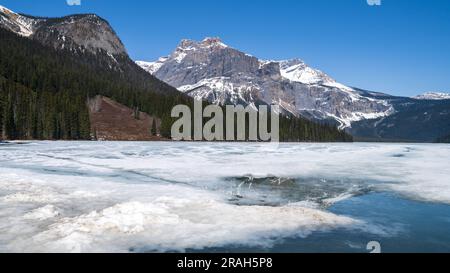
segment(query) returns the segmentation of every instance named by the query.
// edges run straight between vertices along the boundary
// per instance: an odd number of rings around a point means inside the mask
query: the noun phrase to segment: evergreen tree
[[[157,134],[157,130],[156,119],[154,118],[152,118],[151,133],[152,136],[156,136]]]
[[[161,122],[160,132],[161,136],[165,138],[170,138],[171,136],[171,128],[173,123],[171,117],[167,115],[164,115]]]

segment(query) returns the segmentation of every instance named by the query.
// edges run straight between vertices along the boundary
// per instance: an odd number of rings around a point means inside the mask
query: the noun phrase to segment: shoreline
[[[28,140],[0,140],[0,144],[26,144],[32,142],[72,142],[101,143],[110,142],[112,143],[117,142],[144,143],[156,143],[160,142],[175,143],[223,143],[232,144],[236,143],[255,144],[273,144],[276,142],[271,142],[241,141],[202,141],[184,140],[180,141],[167,139],[153,140],[55,140],[49,139],[39,140],[32,139]],[[346,142],[342,141],[331,141],[317,142],[313,141],[295,142],[296,141],[290,142],[277,142],[279,144],[296,144],[294,143],[303,144],[325,144],[329,143],[344,144],[368,143],[375,144],[434,144],[439,145],[446,144],[450,144],[445,142],[426,142],[404,141],[365,141],[351,141]]]

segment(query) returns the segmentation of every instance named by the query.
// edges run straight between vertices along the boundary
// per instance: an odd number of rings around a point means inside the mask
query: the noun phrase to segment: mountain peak
[[[32,35],[34,31],[36,23],[40,20],[31,19],[25,16],[19,14],[5,7],[0,5],[0,26],[8,30],[16,33],[21,36],[28,37]]]
[[[13,11],[1,5],[0,6],[0,12],[1,12],[9,14],[18,14]]]
[[[179,44],[178,47],[179,48],[186,48],[191,46],[195,44],[196,42],[194,40],[188,39],[182,39]]]
[[[223,47],[227,47],[229,46],[225,45],[219,37],[207,37],[202,41],[202,45],[207,46],[216,46]]]
[[[207,37],[200,42],[194,40],[188,39],[182,39],[178,46],[178,49],[183,51],[186,50],[190,50],[202,48],[225,48],[229,47],[227,45],[223,43],[221,39],[217,37]]]
[[[50,43],[55,47],[63,46],[60,42],[52,40],[52,33],[57,33],[66,44],[65,47],[77,48],[80,46],[93,53],[95,53],[100,49],[105,51],[109,54],[115,55],[120,54],[126,54],[125,47],[108,22],[102,18],[94,14],[78,14],[76,15],[72,15],[61,18],[56,18],[48,19],[41,25],[43,26],[36,31],[36,36],[38,36],[44,40],[51,40]],[[72,44],[66,42],[66,38],[70,39]]]
[[[24,15],[16,13],[5,7],[0,6],[0,27],[4,28],[19,35],[37,40],[46,45],[59,49],[84,52],[86,50],[95,54],[99,50],[104,50],[110,55],[126,54],[126,49],[108,22],[102,18],[94,14],[81,14],[71,15],[59,18],[43,18]]]
[[[333,119],[343,128],[351,127],[351,123],[365,119],[374,119],[388,115],[392,107],[385,102],[363,97],[353,89],[337,82],[323,72],[309,66],[300,59],[294,59],[283,61],[270,61],[262,60],[225,45],[220,38],[206,38],[202,41],[182,40],[176,50],[167,58],[163,58],[153,62],[137,62],[143,69],[185,93],[197,99],[204,99],[216,104],[252,105],[278,103],[287,112],[296,115],[303,115],[321,120],[329,120]]]
[[[449,100],[450,98],[450,93],[438,92],[427,92],[423,94],[413,97],[414,99],[425,100]]]

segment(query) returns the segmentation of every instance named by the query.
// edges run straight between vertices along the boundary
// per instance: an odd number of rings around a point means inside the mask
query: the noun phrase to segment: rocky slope
[[[158,129],[155,134],[151,132],[153,123],[155,123],[156,128],[160,128],[161,120],[151,116],[146,113],[129,108],[106,97],[98,96],[88,101],[91,129],[95,138],[104,141],[143,141],[160,140],[164,139],[157,135]]]
[[[391,115],[375,119],[358,121],[353,123],[351,128],[346,129],[348,132],[355,136],[356,140],[373,141],[388,141],[427,142],[434,142],[441,137],[450,134],[450,100],[442,99],[417,99],[413,98],[392,96],[387,94],[356,89],[360,93],[365,96],[384,100],[391,104],[395,110]]]
[[[126,55],[126,51],[124,46],[108,22],[94,14],[75,15],[59,18],[42,18],[23,15],[14,12],[4,7],[0,6],[0,26],[5,28],[22,36],[31,38],[58,49],[66,49],[75,52],[79,51],[82,52],[87,51],[95,54],[102,50],[111,56],[118,55]]]

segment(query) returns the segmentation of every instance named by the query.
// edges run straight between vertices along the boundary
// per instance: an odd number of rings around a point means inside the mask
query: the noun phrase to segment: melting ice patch
[[[226,204],[212,200],[200,200],[178,199],[166,197],[158,199],[151,203],[130,202],[126,203],[121,203],[103,210],[72,218],[65,218],[52,225],[45,231],[33,236],[33,242],[37,243],[37,250],[72,252],[101,251],[131,251],[135,249],[144,249],[148,251],[183,251],[188,248],[193,249],[231,245],[270,246],[274,239],[278,237],[295,236],[307,236],[313,231],[330,229],[355,225],[360,223],[350,218],[308,208],[290,206],[282,207],[266,207],[256,206],[240,207]]]
[[[40,142],[23,145],[1,145],[0,150],[0,251],[75,252],[180,251],[234,245],[271,247],[280,238],[305,237],[316,231],[330,231],[337,228],[356,229],[381,235],[389,235],[389,230],[354,219],[325,211],[329,206],[350,197],[374,191],[388,191],[414,199],[450,204],[449,169],[450,147],[445,145],[383,144],[282,144],[275,148],[264,144],[190,143],[148,143]]]
[[[65,175],[42,176],[42,180],[34,178],[32,172],[22,171],[20,181],[12,182],[14,175],[1,175],[2,181],[10,181],[1,184],[0,192],[4,195],[0,201],[1,219],[0,251],[39,252],[126,252],[138,249],[148,251],[180,251],[230,245],[243,245],[268,247],[280,238],[291,237],[305,237],[315,231],[339,228],[362,228],[363,223],[357,220],[297,204],[289,204],[281,206],[239,206],[226,202],[221,194],[192,188],[187,186],[162,183],[153,185],[109,182],[91,178],[75,177],[69,181]],[[19,192],[24,196],[35,196],[35,198],[12,198]]]

